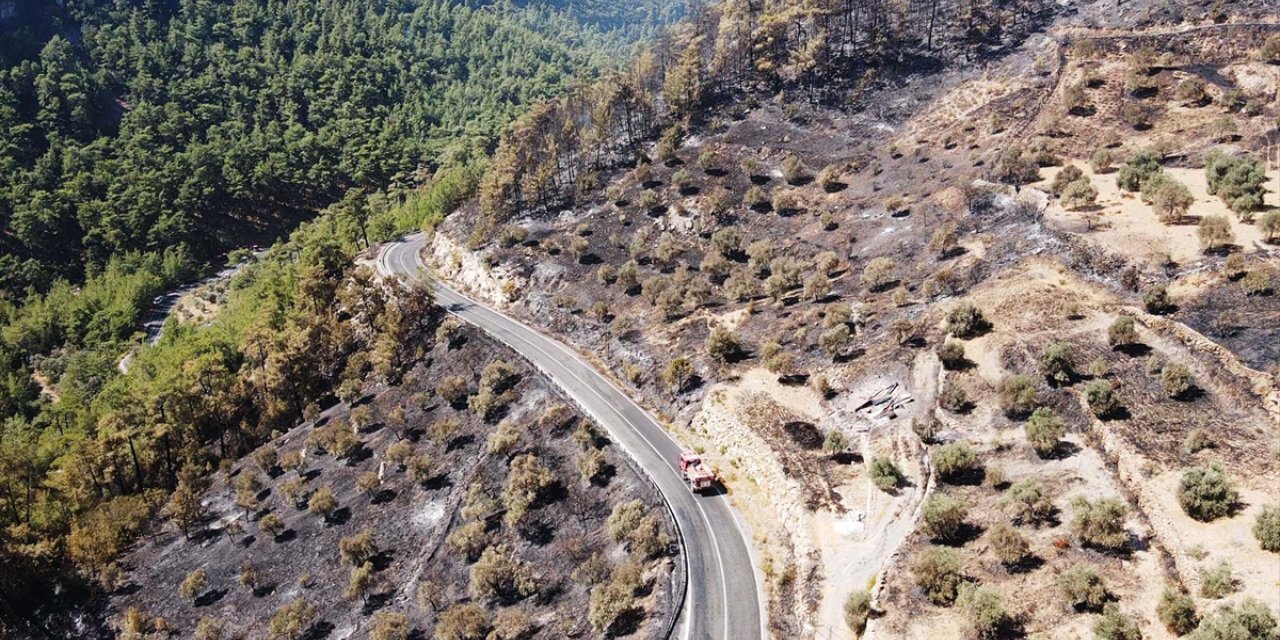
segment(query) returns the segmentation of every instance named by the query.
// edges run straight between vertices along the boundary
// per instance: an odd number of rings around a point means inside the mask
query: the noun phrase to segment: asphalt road
[[[673,637],[690,640],[750,640],[764,638],[759,591],[744,529],[723,494],[702,496],[691,493],[682,480],[676,463],[682,449],[649,414],[572,349],[512,318],[468,298],[435,281],[436,302],[455,315],[489,333],[528,359],[590,414],[652,478],[674,514],[681,535],[689,579],[685,605]],[[385,274],[416,280],[425,271],[419,257],[426,239],[422,233],[386,245],[378,257],[378,269]]]

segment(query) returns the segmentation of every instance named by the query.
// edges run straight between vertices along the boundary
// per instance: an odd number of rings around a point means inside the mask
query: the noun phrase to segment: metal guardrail
[[[675,532],[682,561],[676,574],[672,591],[673,610],[664,632],[659,637],[669,639],[673,638],[688,595],[689,573],[688,547],[681,527],[669,502],[648,469],[639,464],[628,455],[625,456],[627,464],[632,467],[636,474],[661,500],[667,518]],[[561,389],[550,374],[535,362],[521,355],[521,357],[549,381],[553,389]],[[591,412],[566,393],[560,392],[582,415],[591,415]],[[486,336],[500,342],[520,356],[520,351],[496,336],[484,332]],[[607,421],[595,420],[608,430]],[[465,322],[465,318],[457,316]]]
[[[671,505],[648,469],[643,467],[628,454],[624,456],[627,464],[637,471],[636,475],[661,499],[665,514],[675,532],[682,559],[673,581],[672,598],[673,609],[670,619],[659,637],[669,639],[673,638],[688,596],[689,572],[688,546],[682,529]],[[549,381],[552,389],[560,389],[560,385],[556,384],[552,375],[532,359],[526,358],[513,346],[500,338],[477,327],[481,331],[487,336],[511,349]],[[568,393],[560,392],[582,415],[591,415],[590,411],[573,399]],[[447,307],[443,307],[449,313],[470,325],[476,326]],[[385,255],[385,247],[378,254],[377,259],[380,263]],[[607,421],[597,419],[596,422],[602,425],[608,430]],[[433,276],[430,281],[437,281]],[[420,273],[427,274],[425,269]]]

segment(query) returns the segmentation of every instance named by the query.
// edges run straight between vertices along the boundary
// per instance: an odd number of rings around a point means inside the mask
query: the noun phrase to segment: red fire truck
[[[685,451],[680,455],[679,466],[685,482],[693,492],[698,493],[715,489],[719,482],[717,475],[709,466],[703,462],[699,454],[691,451]]]

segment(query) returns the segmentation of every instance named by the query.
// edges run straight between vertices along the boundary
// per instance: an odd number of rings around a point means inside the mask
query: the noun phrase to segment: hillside
[[[615,15],[590,6],[523,8],[502,2],[479,5],[449,1],[326,3],[164,2],[23,2],[0,25],[0,285],[0,409],[4,416],[43,421],[40,379],[54,382],[68,359],[118,357],[138,336],[138,326],[158,294],[220,268],[230,251],[284,239],[302,221],[331,206],[339,216],[341,241],[358,248],[417,227],[468,191],[498,130],[530,104],[558,94],[580,78],[593,78],[680,11],[664,2],[646,5],[651,11]],[[403,206],[416,187],[435,186],[438,200]]]
[[[568,403],[573,386],[621,389],[676,451],[694,449],[719,471],[724,490],[670,512],[708,521],[699,501],[716,499],[726,539],[751,538],[732,570],[759,575],[769,638],[1037,638],[1275,640],[1280,612],[1280,199],[1274,153],[1280,109],[1280,26],[1271,0],[989,0],[886,2],[726,0],[708,5],[536,1],[486,4],[410,1],[354,3],[78,3],[4,42],[0,124],[15,134],[0,167],[7,172],[0,383],[0,636],[513,638],[661,637],[681,600],[679,549],[657,493],[627,458]],[[571,384],[535,373],[513,331],[466,329],[437,305],[431,277],[467,294],[488,314],[504,313],[582,353]],[[192,277],[219,251],[297,226],[267,251],[226,256],[244,268],[171,319],[158,345],[137,345],[136,320],[159,290]],[[395,243],[406,280],[379,277],[369,264],[380,243],[414,230],[412,242]],[[707,579],[712,615],[728,635],[731,609]],[[713,531],[684,549],[720,550]]]
[[[1280,498],[1279,411],[1273,333],[1277,281],[1275,172],[1264,163],[1274,133],[1277,33],[1266,3],[1126,3],[1086,2],[985,14],[988,21],[1023,26],[976,50],[952,29],[964,14],[941,13],[927,61],[903,53],[872,72],[841,65],[841,40],[818,13],[779,43],[780,61],[731,72],[721,64],[737,20],[763,25],[789,5],[752,10],[731,1],[660,47],[676,64],[654,77],[640,64],[625,81],[531,111],[500,146],[479,198],[441,225],[425,258],[446,279],[589,352],[727,473],[727,486],[762,548],[774,634],[820,638],[848,632],[846,601],[869,589],[873,637],[1122,637],[1131,624],[1146,638],[1185,634],[1170,602],[1194,610],[1205,638],[1258,601],[1275,615],[1280,557],[1264,546]],[[664,106],[613,121],[614,137],[588,127],[579,137],[560,136],[557,122],[605,104],[622,114],[628,84],[664,87]],[[1100,585],[1086,601],[1065,585],[1073,581]],[[1219,504],[1205,512],[1190,498],[1198,490]],[[827,57],[807,53],[805,37],[830,48]],[[907,15],[886,30],[920,25]]]
[[[225,637],[299,637],[279,630],[290,613],[307,612],[295,630],[306,637],[387,634],[392,627],[442,638],[477,626],[499,638],[560,638],[612,627],[615,633],[658,634],[674,613],[668,544],[673,534],[654,490],[629,465],[594,424],[577,416],[537,375],[471,329],[458,327],[397,385],[375,386],[353,401],[327,409],[236,462],[226,461],[204,491],[199,517],[183,532],[181,522],[155,530],[120,560],[110,607],[116,629],[141,633],[162,628],[185,637],[217,626]],[[591,589],[602,584],[629,585],[613,614],[604,614]],[[200,578],[190,589],[181,586],[195,574]]]
[[[403,353],[376,340],[406,339],[418,329],[402,318],[352,323],[338,291],[352,292],[350,262],[367,245],[441,217],[471,192],[489,146],[502,126],[529,104],[558,94],[580,78],[593,78],[681,12],[676,4],[650,3],[642,10],[621,12],[576,3],[524,8],[519,3],[405,2],[162,2],[0,2],[0,443],[0,630],[44,624],[59,630],[95,592],[100,567],[69,539],[123,509],[151,513],[178,484],[178,470],[189,460],[207,468],[238,459],[272,436],[296,427],[311,404],[329,403],[340,386],[401,370]],[[208,292],[198,323],[175,323],[160,345],[143,345],[141,324],[161,294],[230,263],[255,262],[248,248],[275,243],[276,248],[221,293]],[[107,557],[129,546],[140,530],[131,517],[103,529]],[[126,356],[139,367],[123,375],[117,365]]]

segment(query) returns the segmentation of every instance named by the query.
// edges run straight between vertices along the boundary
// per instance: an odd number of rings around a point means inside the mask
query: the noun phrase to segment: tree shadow
[[[219,601],[228,593],[228,589],[212,589],[202,594],[194,600],[194,606],[199,607],[203,607],[211,605]]]
[[[518,529],[520,536],[528,542],[537,546],[546,546],[555,540],[555,529],[549,524],[540,520],[523,523]]]
[[[1206,396],[1205,390],[1200,386],[1192,384],[1184,391],[1172,397],[1172,399],[1181,402],[1193,402]]]
[[[1152,349],[1148,345],[1141,343],[1131,343],[1129,344],[1116,345],[1112,350],[1122,353],[1131,358],[1140,358],[1145,357],[1151,353]]]
[[[448,488],[453,486],[453,485],[447,472],[443,472],[428,479],[422,483],[423,488],[430,490],[439,490]]]
[[[276,584],[271,584],[269,585],[261,585],[249,591],[254,598],[261,598],[273,594],[276,590]]]
[[[450,452],[467,447],[475,442],[475,435],[463,435],[452,439],[446,444],[445,451]]]
[[[192,533],[188,538],[190,542],[197,544],[203,544],[213,539],[222,535],[222,530],[220,529],[203,528],[198,531]]]
[[[1035,571],[1044,566],[1044,558],[1040,557],[1035,554],[1030,554],[1030,556],[1023,558],[1023,561],[1005,565],[1005,570],[1018,575],[1022,573],[1029,573]]]
[[[840,353],[833,357],[833,362],[841,364],[848,363],[865,355],[866,351],[864,348],[856,348],[849,351]]]
[[[302,640],[323,640],[329,637],[335,629],[334,625],[327,621],[318,621],[310,626],[302,636]]]
[[[369,559],[369,562],[375,572],[380,572],[386,570],[394,560],[396,554],[394,549],[383,549]]]
[[[679,391],[683,393],[699,389],[705,382],[701,376],[697,374],[693,374],[689,378],[680,388]]]
[[[962,372],[972,370],[976,368],[976,363],[966,357],[962,357],[957,360],[943,360],[941,363],[944,370],[951,371]]]
[[[831,454],[830,459],[837,464],[846,465],[857,463],[861,463],[863,460],[862,456],[857,452],[853,451],[844,451]]]
[[[371,499],[371,504],[378,505],[384,504],[392,501],[398,496],[397,492],[389,488],[385,488],[377,492]]]
[[[595,487],[604,488],[608,487],[612,480],[616,475],[616,468],[611,464],[606,463],[604,467],[594,476],[590,480],[590,484]]]
[[[324,518],[325,525],[330,527],[335,526],[340,526],[345,524],[351,519],[351,512],[350,508],[344,506],[334,511]]]
[[[958,486],[980,486],[985,481],[986,475],[985,468],[980,467],[973,468],[962,470],[945,477],[940,477],[941,481],[947,484]]]
[[[296,531],[291,528],[282,532],[278,535],[274,536],[273,541],[278,544],[281,544],[289,542],[297,538]]]
[[[1045,456],[1040,457],[1045,460],[1065,460],[1077,454],[1082,450],[1080,446],[1070,441],[1060,440],[1052,451]]]
[[[872,293],[882,293],[898,286],[901,282],[900,280],[896,279],[891,281],[879,284],[869,289]]]
[[[1086,602],[1071,603],[1071,609],[1077,613],[1101,613],[1107,603],[1117,602],[1119,598],[1108,590],[1097,604],[1093,604]]]
[[[841,181],[835,181],[833,182],[829,182],[823,185],[824,192],[831,194],[841,192],[848,188],[848,184]]]
[[[961,547],[978,538],[985,532],[985,528],[971,523],[966,522],[960,526],[955,534],[946,538],[933,539],[939,544],[956,548]]]
[[[362,444],[354,451],[349,454],[346,459],[346,466],[353,467],[373,456],[372,450]]]
[[[614,623],[609,628],[607,633],[608,637],[620,637],[632,635],[638,631],[642,622],[645,617],[644,611],[637,607],[632,607],[620,613],[615,619]]]
[[[1096,417],[1103,421],[1128,420],[1132,418],[1132,415],[1128,408],[1123,406],[1118,406]]]
[[[758,186],[763,186],[767,184],[772,181],[772,177],[765,175],[752,175],[748,178],[752,184]]]

